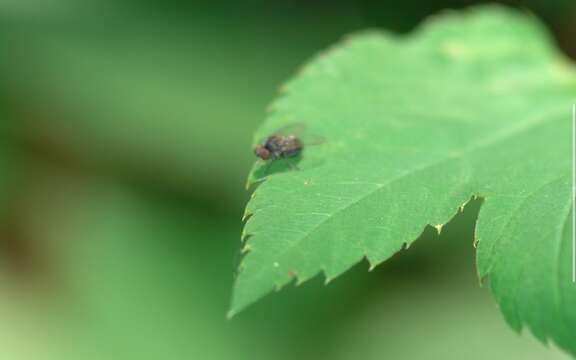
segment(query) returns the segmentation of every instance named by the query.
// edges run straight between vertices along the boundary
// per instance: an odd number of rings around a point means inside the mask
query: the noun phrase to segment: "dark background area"
[[[471,6],[477,1],[318,1],[288,0],[229,2],[50,0],[33,2],[11,1],[0,4],[0,76],[0,282],[0,359],[380,359],[384,358],[427,359],[563,359],[568,357],[535,341],[527,332],[520,337],[507,327],[486,287],[481,288],[474,271],[473,225],[480,201],[471,202],[439,235],[427,227],[418,243],[369,273],[365,262],[325,287],[321,278],[269,296],[228,322],[225,318],[240,246],[241,216],[249,194],[244,189],[245,177],[253,161],[252,133],[266,116],[266,108],[281,86],[303,63],[350,32],[376,27],[405,34],[438,10]],[[567,55],[575,57],[576,5],[573,1],[504,1],[543,20]]]

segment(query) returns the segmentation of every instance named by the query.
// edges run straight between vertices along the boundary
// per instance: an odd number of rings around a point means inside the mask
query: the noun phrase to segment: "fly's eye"
[[[255,155],[264,160],[266,160],[270,158],[270,151],[264,147],[262,146],[260,146],[255,149]]]

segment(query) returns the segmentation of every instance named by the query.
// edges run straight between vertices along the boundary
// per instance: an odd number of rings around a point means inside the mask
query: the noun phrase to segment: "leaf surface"
[[[576,74],[572,65],[561,56],[540,24],[529,16],[499,7],[479,7],[460,13],[446,13],[428,21],[408,37],[375,32],[356,35],[317,57],[287,84],[255,138],[261,139],[292,122],[305,122],[306,131],[326,138],[325,144],[305,148],[296,172],[281,162],[274,164],[251,198],[246,211],[248,218],[244,231],[246,253],[236,281],[231,309],[232,315],[271,291],[294,281],[301,282],[323,272],[328,282],[365,257],[374,267],[416,239],[428,224],[441,229],[472,197],[481,196],[484,200],[477,224],[477,266],[480,277],[490,276],[491,286],[508,322],[518,330],[525,322],[539,339],[551,337],[562,347],[576,354],[576,288],[571,281],[571,117],[571,108],[576,99]],[[250,175],[251,183],[265,174],[264,165],[258,162]]]

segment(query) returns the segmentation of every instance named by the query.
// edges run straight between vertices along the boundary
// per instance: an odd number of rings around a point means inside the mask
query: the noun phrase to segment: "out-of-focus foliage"
[[[401,297],[397,293],[383,294],[370,302],[363,312],[353,319],[346,334],[341,334],[332,358],[336,360],[353,359],[353,354],[361,353],[366,360],[381,360],[384,354],[394,354],[394,358],[439,360],[448,359],[499,359],[509,355],[521,359],[568,359],[568,356],[555,350],[542,347],[534,347],[528,336],[519,337],[509,331],[505,323],[497,317],[498,309],[485,305],[493,301],[486,294],[462,284],[458,286],[434,283],[434,284],[400,287]],[[401,308],[410,308],[411,312],[401,313],[394,310]],[[484,337],[487,332],[491,334],[490,343]],[[422,296],[423,288],[426,295]]]
[[[241,194],[234,177],[242,173],[253,156],[249,149],[252,129],[264,116],[267,103],[283,78],[319,45],[335,40],[334,30],[343,25],[317,27],[311,19],[305,19],[294,34],[286,30],[286,25],[269,20],[247,22],[242,19],[216,19],[199,14],[192,17],[143,15],[137,18],[98,18],[81,22],[71,20],[52,27],[43,23],[20,27],[16,26],[4,35],[9,39],[6,55],[0,61],[8,71],[5,79],[15,91],[16,111],[24,112],[25,121],[13,130],[21,136],[40,138],[49,136],[77,157],[93,162],[112,164],[121,172],[142,172],[151,177],[170,182],[182,187],[216,187],[233,194]],[[42,106],[32,114],[26,104],[32,98]],[[343,20],[352,26],[358,21],[351,16]]]

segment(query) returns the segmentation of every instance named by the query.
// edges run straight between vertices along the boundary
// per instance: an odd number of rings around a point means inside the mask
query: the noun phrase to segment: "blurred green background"
[[[244,188],[245,176],[254,159],[251,134],[266,115],[266,107],[281,86],[307,59],[352,31],[376,27],[407,33],[424,18],[440,9],[464,7],[478,2],[461,0],[362,0],[345,2],[288,0],[229,2],[217,1],[11,0],[0,3],[0,224],[0,360],[75,359],[454,359],[568,359],[564,353],[536,342],[527,332],[519,336],[507,327],[486,287],[481,288],[474,272],[473,225],[480,202],[473,202],[444,229],[441,237],[428,228],[416,244],[368,274],[365,262],[326,287],[322,278],[269,296],[232,320],[225,320],[240,245],[241,217],[248,194]],[[571,0],[505,2],[543,18],[568,56],[576,57],[576,4]]]

